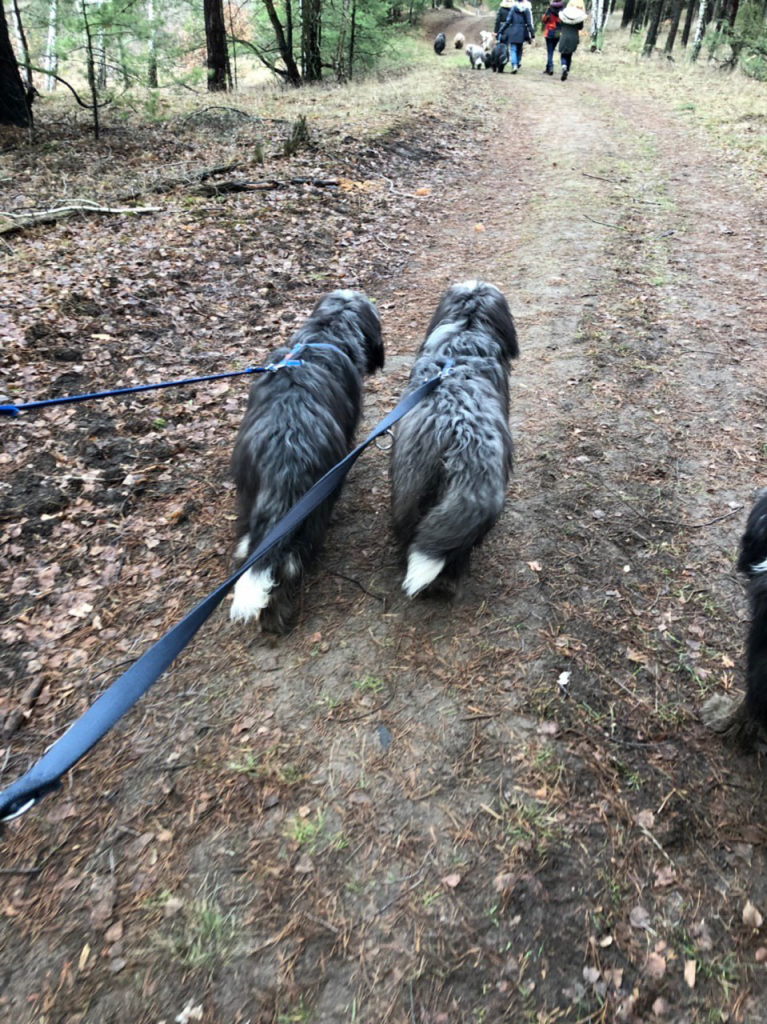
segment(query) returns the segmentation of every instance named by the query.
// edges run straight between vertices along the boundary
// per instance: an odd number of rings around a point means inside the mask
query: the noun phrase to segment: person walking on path
[[[547,50],[547,58],[544,73],[550,75],[554,74],[554,55],[560,36],[560,22],[559,15],[565,6],[565,0],[552,0],[542,17],[543,32]]]
[[[516,73],[520,68],[524,43],[533,41],[535,35],[532,17],[532,10],[529,0],[501,0],[495,24],[496,35],[499,41],[505,43],[509,49],[512,74]]]
[[[579,44],[579,32],[583,27],[586,15],[585,16],[584,0],[569,0],[568,5],[559,13],[560,27],[559,52],[562,69],[561,80],[565,82],[571,68],[572,56]]]

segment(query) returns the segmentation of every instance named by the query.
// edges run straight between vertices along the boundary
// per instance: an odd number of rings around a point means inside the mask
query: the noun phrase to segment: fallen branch
[[[19,729],[22,723],[31,711],[44,686],[43,677],[39,677],[30,684],[21,696],[17,707],[9,712],[3,726],[2,733],[2,739],[7,740]]]
[[[229,106],[217,105],[210,105],[194,111],[180,119],[180,123],[183,124],[190,120],[196,119],[201,117],[210,111],[224,111],[229,113],[233,113],[242,118],[248,120],[258,120],[251,115],[241,109]]]
[[[258,181],[226,181],[205,185],[199,185],[191,190],[196,194],[211,197],[227,194],[254,191],[261,191],[274,190],[294,185],[311,185],[315,187],[338,187],[339,183],[338,179],[298,177],[285,180],[271,179],[266,179]]]
[[[156,207],[104,207],[85,202],[75,205],[63,206],[41,211],[33,211],[17,214],[0,211],[0,220],[7,220],[7,224],[0,224],[0,235],[15,233],[40,224],[51,223],[73,216],[78,213],[115,215],[130,214],[146,214],[160,212],[162,208]]]
[[[117,198],[121,202],[131,201],[147,194],[159,194],[171,191],[176,188],[187,187],[192,183],[205,181],[209,178],[218,175],[232,172],[237,169],[239,165],[236,161],[228,164],[204,169],[200,171],[190,172],[183,176],[177,176],[161,180],[152,185],[127,193],[120,194]]]

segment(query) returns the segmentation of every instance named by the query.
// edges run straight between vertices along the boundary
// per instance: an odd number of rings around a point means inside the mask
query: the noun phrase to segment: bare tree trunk
[[[32,75],[32,71],[28,45],[21,17],[18,0],[14,0],[14,19],[19,48],[22,54],[24,63],[24,83],[27,100],[27,106],[32,117],[32,104],[35,93]]]
[[[675,42],[681,15],[682,5],[682,0],[672,0],[672,5],[670,17],[670,25],[664,48],[664,53],[669,57],[672,53]]]
[[[322,76],[320,40],[321,32],[321,0],[302,0],[303,17],[302,22],[302,59],[305,81],[310,83],[319,82]]]
[[[621,27],[624,28],[630,24],[633,20],[636,7],[635,0],[625,0],[622,16]]]
[[[356,22],[357,4],[356,0],[352,0],[351,21],[349,44],[349,78],[352,79],[353,75],[355,53],[356,33]]]
[[[638,33],[644,25],[646,12],[647,0],[636,0],[635,5],[633,18],[631,26],[631,33]]]
[[[233,76],[233,86],[236,91],[238,84],[237,55],[236,48],[233,48],[232,62]],[[230,34],[234,39],[235,33],[234,19],[232,12],[231,0],[227,0],[227,7],[229,18]]]
[[[692,21],[695,10],[694,0],[687,0],[687,7],[684,27],[681,38],[681,43],[683,47],[687,47],[692,26]]]
[[[651,19],[643,49],[643,56],[647,57],[651,57],[657,41],[665,0],[652,0]]]
[[[159,85],[157,51],[157,23],[154,0],[146,0],[146,16],[149,23],[149,56],[147,68],[147,87],[156,89]]]
[[[230,74],[225,23],[223,9],[223,0],[204,0],[204,13],[207,53],[208,82],[207,87],[210,92],[227,91],[230,78]]]
[[[280,55],[285,65],[285,76],[288,82],[297,87],[302,84],[302,77],[293,55],[293,34],[292,7],[290,3],[286,3],[286,28],[284,29],[275,8],[273,0],[263,0],[275,35]]]
[[[351,0],[341,0],[341,15],[334,61],[334,69],[337,81],[342,82],[348,81],[349,77],[347,63],[347,27],[349,23],[349,19]]]
[[[98,99],[92,34],[87,12],[87,0],[81,0],[81,7],[86,44],[87,77],[92,103],[94,136],[98,140],[100,133]]]
[[[20,127],[29,127],[31,123],[31,116],[23,85],[14,52],[12,47],[3,5],[0,3],[0,124],[12,125]]]
[[[57,42],[58,14],[57,0],[49,0],[48,21],[48,26],[46,42],[46,49],[43,62],[44,66],[49,73],[46,75],[44,87],[47,92],[53,92],[56,87],[56,80],[55,75],[58,69],[58,61],[56,51]]]
[[[698,58],[704,37],[706,24],[706,17],[708,6],[708,0],[699,0],[697,19],[691,54],[691,60],[695,62]]]

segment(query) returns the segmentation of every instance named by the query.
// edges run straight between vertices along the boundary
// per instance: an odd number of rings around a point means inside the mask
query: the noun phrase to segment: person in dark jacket
[[[532,10],[529,0],[501,0],[495,24],[495,30],[498,41],[507,44],[509,51],[512,74],[516,73],[521,65],[523,46],[525,42],[531,42],[534,38],[534,29],[532,17]]]
[[[560,31],[559,50],[562,69],[561,80],[566,81],[571,67],[573,54],[578,47],[580,30],[584,27],[585,16],[584,0],[569,0],[568,4],[560,13]]]
[[[560,36],[560,22],[559,15],[565,6],[565,0],[552,0],[542,17],[543,32],[547,50],[547,58],[544,73],[550,75],[554,74],[554,55]]]

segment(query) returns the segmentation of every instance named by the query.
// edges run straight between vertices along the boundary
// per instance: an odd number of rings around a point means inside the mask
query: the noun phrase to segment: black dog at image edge
[[[720,694],[710,698],[703,707],[702,716],[705,724],[746,748],[752,748],[760,738],[767,741],[767,488],[758,495],[751,510],[741,542],[737,569],[746,576],[751,619],[746,642],[746,695],[740,702]]]

